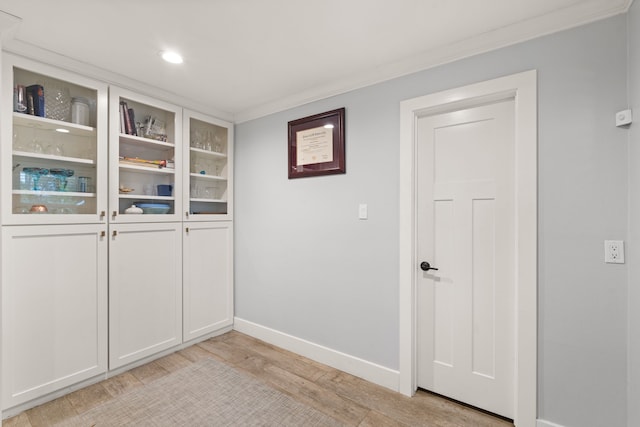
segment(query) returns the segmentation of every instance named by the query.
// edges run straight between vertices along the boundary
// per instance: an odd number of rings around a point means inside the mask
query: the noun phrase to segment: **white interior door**
[[[514,170],[514,100],[508,100],[486,105],[420,118],[418,122],[418,198],[418,263],[425,261],[439,270],[419,271],[417,285],[417,353],[418,386],[510,418],[514,418],[515,295]]]

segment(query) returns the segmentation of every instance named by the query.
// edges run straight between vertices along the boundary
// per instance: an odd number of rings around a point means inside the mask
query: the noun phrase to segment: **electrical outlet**
[[[611,263],[624,264],[624,242],[620,240],[607,240],[604,242],[605,256],[605,263]]]

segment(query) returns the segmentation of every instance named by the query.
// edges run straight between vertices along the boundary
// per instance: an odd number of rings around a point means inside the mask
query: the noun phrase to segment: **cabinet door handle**
[[[117,215],[117,211],[114,210],[112,214],[112,218],[113,216],[114,220]]]
[[[189,233],[189,227],[186,227],[185,229],[186,233]]]
[[[189,218],[189,212],[188,211],[186,212],[185,213],[186,218]]]
[[[115,237],[117,236],[117,232],[115,229],[112,233],[112,236]]]
[[[104,219],[104,218],[106,214],[106,213],[104,210],[100,212],[100,218],[101,220]]]
[[[103,230],[102,232],[101,230],[100,237],[104,238],[106,236],[106,232]]]

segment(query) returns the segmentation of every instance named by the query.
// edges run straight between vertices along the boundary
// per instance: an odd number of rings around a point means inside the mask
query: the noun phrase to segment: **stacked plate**
[[[170,211],[171,207],[169,204],[155,203],[140,203],[135,205],[142,209],[144,214],[166,214]]]

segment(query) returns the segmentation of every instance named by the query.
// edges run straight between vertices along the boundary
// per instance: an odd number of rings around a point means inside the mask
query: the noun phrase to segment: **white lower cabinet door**
[[[2,226],[2,408],[7,409],[69,386],[105,372],[107,368],[107,242],[106,225],[52,225],[48,226]]]
[[[233,324],[233,237],[232,222],[204,222],[184,224],[185,230],[183,236],[183,267],[184,271],[183,294],[184,301],[183,305],[184,315],[183,336],[185,342]]]
[[[163,223],[143,224],[111,224],[109,238],[109,368],[114,369],[123,366],[182,343],[182,272],[181,223]]]

